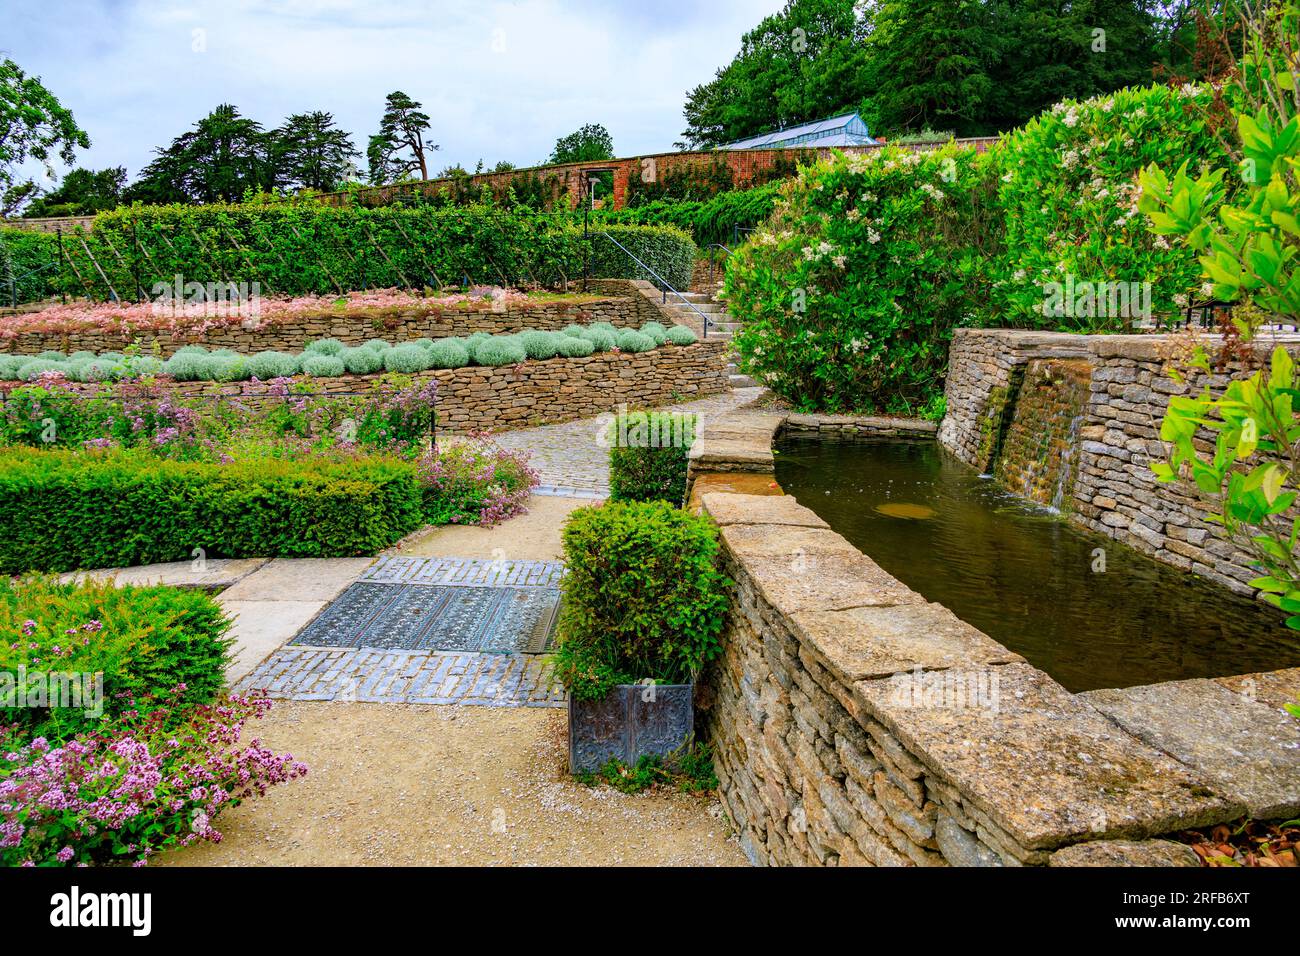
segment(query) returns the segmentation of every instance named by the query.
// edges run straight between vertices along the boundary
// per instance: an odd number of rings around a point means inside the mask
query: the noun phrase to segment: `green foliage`
[[[599,278],[652,278],[630,257],[599,233],[584,241],[581,225],[570,217],[542,215],[523,207],[422,205],[414,207],[339,208],[314,204],[279,204],[125,207],[98,216],[94,230],[83,237],[113,288],[124,296],[136,288],[136,278],[145,292],[180,275],[198,282],[259,281],[262,293],[331,295],[345,289],[426,285],[437,287],[469,276],[470,281],[524,287],[535,283],[550,287],[582,276],[585,251],[591,276]],[[688,234],[669,225],[627,225],[612,223],[600,228],[680,289],[689,286],[696,250]],[[70,294],[107,298],[110,290],[77,241],[64,240],[70,262],[57,282]],[[46,240],[34,240],[41,256],[58,255]]]
[[[547,163],[554,164],[580,163],[610,159],[614,157],[612,137],[602,124],[588,124],[571,134],[559,138]]]
[[[580,336],[590,342],[595,352],[605,352],[615,347],[618,338],[614,331],[593,326],[583,331]]]
[[[666,501],[680,506],[684,502],[687,478],[687,455],[695,439],[696,418],[693,414],[645,411],[619,413],[610,424],[605,436],[610,449],[610,499],[616,501]]]
[[[1300,1],[1286,0],[1273,6],[1247,9],[1243,52],[1225,98],[1236,105],[1235,117],[1242,152],[1240,199],[1225,205],[1224,169],[1205,170],[1193,181],[1184,161],[1171,181],[1155,163],[1144,170],[1142,206],[1157,233],[1181,237],[1195,254],[1216,296],[1240,303],[1229,331],[1249,340],[1261,321],[1300,322],[1300,219],[1300,107],[1295,98],[1300,82]],[[1262,575],[1250,582],[1266,600],[1288,614],[1287,625],[1300,630],[1300,519],[1293,512],[1300,486],[1300,397],[1294,361],[1283,345],[1273,350],[1269,367],[1231,380],[1223,390],[1212,389],[1208,378],[1216,371],[1202,347],[1195,351],[1190,368],[1207,379],[1197,393],[1171,396],[1159,437],[1173,446],[1168,461],[1150,465],[1160,482],[1173,482],[1188,476],[1210,502],[1207,516],[1252,553]],[[1214,437],[1213,454],[1205,454],[1197,444],[1206,430]],[[1174,369],[1175,382],[1183,382],[1183,374]],[[1249,348],[1237,353],[1253,359]],[[1217,221],[1209,214],[1218,207]]]
[[[125,167],[119,166],[96,171],[84,168],[74,169],[68,173],[58,187],[35,200],[25,211],[25,217],[55,217],[91,215],[114,208],[121,203],[127,177]]]
[[[470,355],[468,349],[461,342],[447,339],[435,342],[428,350],[428,355],[432,368],[443,369],[451,369],[464,367],[470,363]]]
[[[613,502],[572,512],[562,533],[568,573],[562,584],[564,596],[557,632],[556,673],[576,699],[602,699],[615,684],[650,679],[669,684],[693,681],[703,665],[719,654],[728,582],[716,567],[719,546],[717,530],[707,518],[689,514],[662,502]]]
[[[332,114],[323,110],[290,115],[271,135],[270,150],[277,186],[308,189],[323,192],[340,188],[346,180],[354,159],[360,157],[347,132],[337,127]]]
[[[596,771],[575,774],[580,783],[593,787],[604,783],[624,793],[636,794],[658,786],[690,793],[711,791],[717,788],[718,782],[714,769],[711,750],[707,745],[692,741],[678,751],[662,757],[655,755],[642,756],[633,767],[613,758]]]
[[[666,338],[669,343],[676,345],[690,345],[698,342],[698,338],[692,329],[685,326],[675,325],[667,330]]]
[[[518,334],[517,339],[523,346],[529,359],[546,359],[554,357],[558,353],[560,341],[563,336],[559,333],[548,331],[526,331]]]
[[[1210,93],[1196,88],[1152,87],[1126,90],[1084,102],[1064,101],[1006,138],[998,152],[999,196],[1005,215],[1007,252],[999,295],[1000,311],[1007,324],[1078,331],[1118,331],[1130,327],[1134,315],[1100,314],[1123,310],[1087,306],[1087,300],[1061,302],[1066,314],[1056,314],[1047,292],[1067,283],[1151,283],[1150,308],[1154,316],[1180,312],[1200,284],[1199,269],[1190,251],[1159,236],[1139,213],[1139,175],[1145,167],[1186,161],[1196,166],[1222,164],[1228,155],[1204,117]]]
[[[51,165],[57,160],[68,166],[73,165],[76,148],[89,149],[90,141],[86,133],[78,127],[72,114],[42,83],[39,77],[30,76],[10,58],[0,59],[0,196],[8,193],[15,182],[19,166],[28,161]],[[0,217],[8,216],[13,211],[0,205]]]
[[[590,355],[596,350],[593,342],[583,337],[565,335],[561,337],[557,345],[558,353],[566,357],[585,357]]]
[[[352,374],[371,374],[383,369],[383,357],[380,350],[366,346],[347,348],[340,352],[338,357],[343,361],[346,371]]]
[[[0,227],[0,307],[36,301],[50,297],[58,291],[59,256],[56,236],[52,234]]]
[[[254,354],[248,359],[248,366],[251,374],[261,380],[292,376],[298,372],[300,363],[300,357],[272,349]]]
[[[622,352],[638,353],[652,350],[656,347],[655,339],[643,332],[631,329],[623,329],[616,335],[616,345]]]
[[[270,191],[275,185],[275,174],[270,152],[270,139],[259,123],[245,116],[233,104],[221,104],[188,131],[175,138],[168,147],[158,150],[156,158],[143,169],[139,180],[126,190],[125,199],[156,203],[189,201],[203,203],[237,202],[248,192]]]
[[[430,177],[425,153],[440,147],[425,140],[431,125],[430,116],[422,111],[422,105],[400,90],[387,95],[379,132],[369,138],[367,149],[370,183],[377,185],[402,179],[417,172],[422,181]]]
[[[409,374],[426,370],[432,367],[432,360],[428,351],[415,344],[407,343],[383,352],[382,357],[384,367],[387,371],[392,372]]]
[[[646,322],[639,331],[652,339],[656,347],[664,344],[667,340],[667,330],[661,323],[654,321]]]
[[[1282,345],[1274,349],[1269,369],[1256,372],[1247,379],[1234,379],[1218,397],[1206,383],[1197,395],[1172,395],[1159,437],[1174,447],[1167,463],[1157,462],[1150,466],[1161,482],[1176,482],[1185,471],[1199,490],[1218,505],[1206,515],[1251,550],[1264,574],[1249,583],[1263,592],[1263,598],[1289,614],[1287,625],[1300,630],[1300,564],[1295,555],[1300,536],[1300,518],[1289,514],[1300,492],[1300,413],[1294,362]],[[1215,435],[1213,456],[1203,455],[1195,445],[1202,427]],[[1193,366],[1208,376],[1212,370],[1204,351],[1198,351]]]
[[[985,307],[989,296],[988,262],[998,249],[999,219],[987,201],[991,191],[988,156],[950,145],[938,151],[922,153],[890,148],[855,157],[840,155],[802,171],[771,220],[730,258],[723,293],[732,312],[747,319],[733,340],[743,369],[765,380],[772,389],[801,408],[834,411],[866,410],[913,414],[942,391],[951,332]]]
[[[524,344],[514,336],[503,335],[485,338],[473,347],[470,354],[478,364],[488,366],[504,366],[522,362],[528,357]]]
[[[29,678],[42,673],[103,674],[103,713],[89,715],[86,708],[26,707],[6,708],[7,720],[18,724],[23,737],[43,736],[56,743],[81,732],[95,729],[130,705],[118,695],[129,694],[136,698],[167,693],[179,683],[186,686],[178,699],[189,705],[209,703],[222,691],[231,639],[226,635],[231,625],[218,603],[196,588],[116,586],[111,582],[60,583],[52,577],[33,577],[18,581],[0,577],[0,633],[8,636],[0,642],[0,672],[13,675],[23,666]]]
[[[302,361],[302,370],[304,374],[314,377],[333,377],[343,375],[347,370],[344,361],[336,356],[323,354],[305,355]]]
[[[0,572],[120,567],[189,559],[198,547],[210,558],[263,556],[310,557],[369,555],[388,547],[423,522],[422,490],[413,463],[380,456],[343,461],[258,459],[221,465],[160,459],[143,452],[124,451],[101,454],[10,448],[0,451],[0,522],[9,530],[0,540]]]
[[[701,247],[713,242],[731,246],[735,243],[737,227],[748,229],[758,225],[771,214],[780,190],[780,183],[770,183],[752,188],[719,192],[706,198],[645,199],[634,204],[630,197],[627,208],[618,211],[608,210],[599,214],[601,220],[608,223],[630,225],[673,225],[689,233]],[[784,172],[787,177],[798,173],[793,164]]]

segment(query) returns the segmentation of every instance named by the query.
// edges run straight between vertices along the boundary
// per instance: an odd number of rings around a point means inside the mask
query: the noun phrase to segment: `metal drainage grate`
[[[291,642],[306,646],[536,654],[549,652],[560,596],[557,588],[532,587],[396,584],[361,581],[350,586]]]

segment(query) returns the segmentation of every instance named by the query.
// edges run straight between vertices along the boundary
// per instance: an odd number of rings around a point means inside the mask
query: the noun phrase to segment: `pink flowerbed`
[[[169,332],[176,337],[234,325],[256,330],[305,316],[358,312],[376,315],[435,312],[449,310],[485,312],[540,304],[524,292],[496,287],[475,287],[466,292],[430,297],[419,296],[396,288],[349,293],[344,296],[261,297],[245,302],[236,301],[156,303],[96,303],[80,301],[54,305],[39,311],[0,317],[0,339],[35,333],[58,334],[93,332],[126,336],[141,332]]]

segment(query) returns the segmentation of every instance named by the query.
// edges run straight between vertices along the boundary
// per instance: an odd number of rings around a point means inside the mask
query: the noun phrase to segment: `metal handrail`
[[[665,304],[668,291],[673,294],[692,311],[701,317],[702,323],[702,337],[706,339],[711,323],[708,315],[698,308],[680,292],[674,288],[671,284],[629,250],[607,233],[602,231],[595,234],[602,236],[610,241],[626,254],[642,268],[657,279],[662,285]]]
[[[709,243],[706,249],[717,248],[721,250],[728,256],[733,255],[733,250],[720,243]],[[714,280],[714,272],[715,262],[711,256],[709,262],[710,267],[709,274],[709,281],[711,285]]]

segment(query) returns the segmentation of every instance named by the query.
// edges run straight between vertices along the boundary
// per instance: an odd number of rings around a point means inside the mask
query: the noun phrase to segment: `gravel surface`
[[[215,823],[225,836],[221,844],[203,844],[157,857],[153,865],[245,866],[250,865],[747,865],[716,796],[660,792],[629,796],[607,787],[589,789],[567,776],[565,752],[565,711],[345,703],[277,702],[269,716],[247,730],[276,752],[289,751],[309,765],[309,775],[222,814]]]

